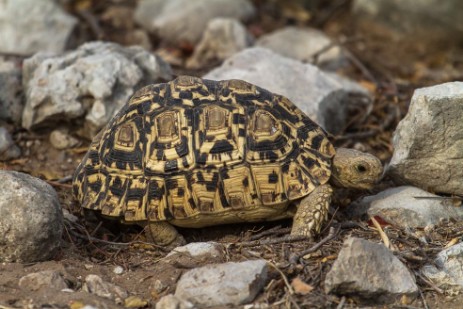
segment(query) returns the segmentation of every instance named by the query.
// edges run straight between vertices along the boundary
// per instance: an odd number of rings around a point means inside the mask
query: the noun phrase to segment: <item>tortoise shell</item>
[[[136,92],[130,100],[95,138],[73,177],[73,191],[82,207],[101,211],[103,215],[120,218],[125,222],[168,221],[177,226],[198,227],[236,222],[269,220],[276,219],[284,213],[291,201],[299,199],[309,194],[315,187],[328,181],[331,174],[331,160],[335,152],[324,131],[298,108],[286,98],[241,80],[212,81],[188,76],[181,76],[171,82],[147,86]]]

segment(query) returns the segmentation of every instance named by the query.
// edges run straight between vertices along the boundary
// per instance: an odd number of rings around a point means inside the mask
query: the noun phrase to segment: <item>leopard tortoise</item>
[[[375,156],[350,149],[335,149],[322,129],[286,98],[241,80],[211,81],[189,76],[181,76],[170,82],[147,86],[138,91],[120,111],[94,139],[73,177],[73,191],[82,207],[100,211],[102,215],[119,218],[126,223],[137,223],[145,226],[153,241],[161,246],[184,243],[183,238],[174,227],[200,227],[230,223],[263,221],[294,217],[291,235],[312,236],[319,231],[327,216],[332,194],[332,185],[352,188],[369,189],[381,177],[382,165]]]

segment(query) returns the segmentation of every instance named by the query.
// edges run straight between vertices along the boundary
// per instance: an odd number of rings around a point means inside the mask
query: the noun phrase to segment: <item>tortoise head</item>
[[[373,155],[352,149],[338,148],[334,157],[333,161],[331,181],[335,186],[356,189],[371,189],[375,183],[379,181],[382,175],[383,169],[382,165],[379,159]]]

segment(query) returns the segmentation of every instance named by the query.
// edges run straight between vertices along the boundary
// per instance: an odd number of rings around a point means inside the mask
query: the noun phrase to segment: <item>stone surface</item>
[[[187,0],[141,0],[137,6],[134,17],[137,23],[149,31],[159,36],[162,40],[173,44],[177,44],[186,42],[194,44],[199,41],[209,21],[216,17],[226,17],[235,18],[239,20],[246,20],[254,15],[254,8],[249,0],[236,0],[232,1],[224,0],[197,0],[193,1]]]
[[[22,83],[21,78],[22,80],[20,64],[13,61],[6,61],[0,58],[0,120],[5,120],[16,124],[20,124],[24,105],[24,101]]]
[[[58,271],[48,270],[38,272],[34,273],[31,273],[20,278],[19,282],[19,286],[24,289],[35,291],[39,290],[42,288],[51,289],[59,291],[68,288],[68,286],[62,275]]]
[[[273,92],[287,97],[305,113],[324,128],[332,133],[338,133],[346,125],[346,112],[348,104],[370,104],[371,100],[366,91],[360,92],[351,92],[352,88],[346,89],[340,79],[336,79],[327,74],[310,64],[304,64],[299,61],[287,58],[261,47],[256,47],[243,50],[225,61],[222,66],[213,70],[204,76],[204,78],[218,80],[238,78],[250,82]],[[350,100],[353,96],[356,100]]]
[[[205,256],[209,257],[214,258],[222,256],[225,249],[221,244],[213,242],[193,242],[183,246],[177,247],[170,252],[166,257],[171,257],[180,254],[188,254],[193,258],[201,256]]]
[[[10,134],[6,128],[2,127],[0,127],[0,161],[5,161],[13,159],[18,157],[21,155],[21,151],[19,147],[14,143]]]
[[[203,267],[192,269],[182,275],[176,286],[175,296],[182,300],[186,300],[196,305],[201,308],[209,306],[221,306],[228,305],[235,306],[251,302],[264,286],[267,276],[267,264],[265,260],[254,260],[237,263],[233,262],[209,265]]]
[[[208,24],[200,41],[196,46],[193,54],[187,62],[187,67],[196,69],[210,66],[215,63],[220,62],[251,45],[253,40],[252,36],[248,33],[246,29],[238,20],[230,18],[213,18]]]
[[[440,288],[446,290],[447,293],[456,294],[463,291],[463,243],[460,243],[443,250],[439,253],[432,264],[425,265],[422,269],[422,274],[424,275],[436,284]]]
[[[332,40],[321,31],[311,28],[306,28],[289,26],[277,30],[271,33],[262,36],[257,40],[256,45],[270,49],[275,52],[284,56],[304,62],[310,63],[324,67],[330,67],[335,68],[340,66],[346,60],[343,55],[342,50],[339,45],[333,44]]]
[[[91,42],[81,46],[76,50],[60,56],[53,56],[42,54],[37,54],[25,61],[23,71],[23,83],[26,88],[26,106],[23,113],[22,124],[26,129],[31,129],[55,122],[68,121],[85,116],[83,135],[91,137],[103,127],[108,121],[127,101],[134,91],[143,85],[171,79],[171,68],[161,59],[138,46],[128,47],[123,47],[117,44],[101,42]]]
[[[370,216],[376,216],[393,225],[405,228],[423,228],[428,226],[437,225],[441,220],[448,219],[463,220],[463,207],[456,207],[452,204],[452,200],[444,198],[415,187],[407,186],[400,186],[402,187],[391,188],[372,196],[366,196],[352,203],[348,212],[353,212],[353,216],[358,216],[366,212]]]
[[[354,297],[366,302],[372,302],[376,304],[385,303],[391,303],[399,299],[404,295],[411,298],[416,297],[418,293],[418,288],[412,275],[408,269],[394,256],[392,252],[383,245],[374,243],[360,238],[350,237],[345,241],[339,254],[331,269],[328,273],[325,280],[325,289],[326,293],[332,293]]]
[[[463,191],[462,181],[463,177],[463,124],[463,82],[452,82],[415,90],[407,115],[398,125],[393,138],[394,152],[387,171],[398,183],[413,185],[432,192],[462,195]]]
[[[58,129],[54,130],[50,133],[49,140],[53,147],[57,149],[61,150],[69,148],[76,146],[79,142],[79,140],[74,137],[70,135],[67,129],[61,128],[62,129]]]
[[[106,298],[114,300],[118,303],[121,303],[124,299],[128,297],[128,292],[122,288],[114,284],[105,281],[100,277],[94,274],[86,275],[85,282],[83,288],[84,291]]]
[[[62,213],[57,194],[53,188],[42,180],[33,177],[26,174],[12,171],[4,171],[0,170],[0,183],[2,184],[0,198],[0,261],[7,262],[19,262],[26,263],[40,261],[49,259],[53,257],[60,245],[63,222]]]
[[[168,294],[160,299],[156,304],[155,308],[158,309],[192,309],[196,308],[192,303],[181,299],[172,294]]]
[[[461,33],[463,30],[463,2],[456,0],[449,0],[444,2],[437,0],[424,0],[420,1],[408,0],[378,0],[374,1],[366,0],[354,0],[352,7],[357,19],[365,17],[372,19],[376,22],[380,21],[398,30],[404,34],[417,33],[434,36],[440,33],[452,40],[456,40],[456,37],[450,34],[457,34],[461,39]],[[441,38],[445,40],[445,37]]]
[[[58,5],[57,1],[49,0],[43,0],[39,1],[31,0],[15,0],[13,1],[0,1],[0,53],[26,55],[30,55],[40,51],[47,52],[62,52],[65,48],[67,41],[77,22],[76,18],[68,14]]]

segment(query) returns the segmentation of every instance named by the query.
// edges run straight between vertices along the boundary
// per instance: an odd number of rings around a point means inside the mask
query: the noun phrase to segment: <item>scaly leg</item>
[[[330,205],[333,191],[330,185],[325,184],[318,187],[306,197],[301,200],[293,220],[291,235],[306,236],[310,238],[314,236],[315,234],[320,232],[322,224],[327,220],[329,205]]]
[[[186,242],[182,235],[179,234],[175,227],[168,223],[164,221],[160,222],[148,222],[145,228],[146,235],[149,241],[155,243],[156,245],[172,247],[172,248],[186,244]]]

